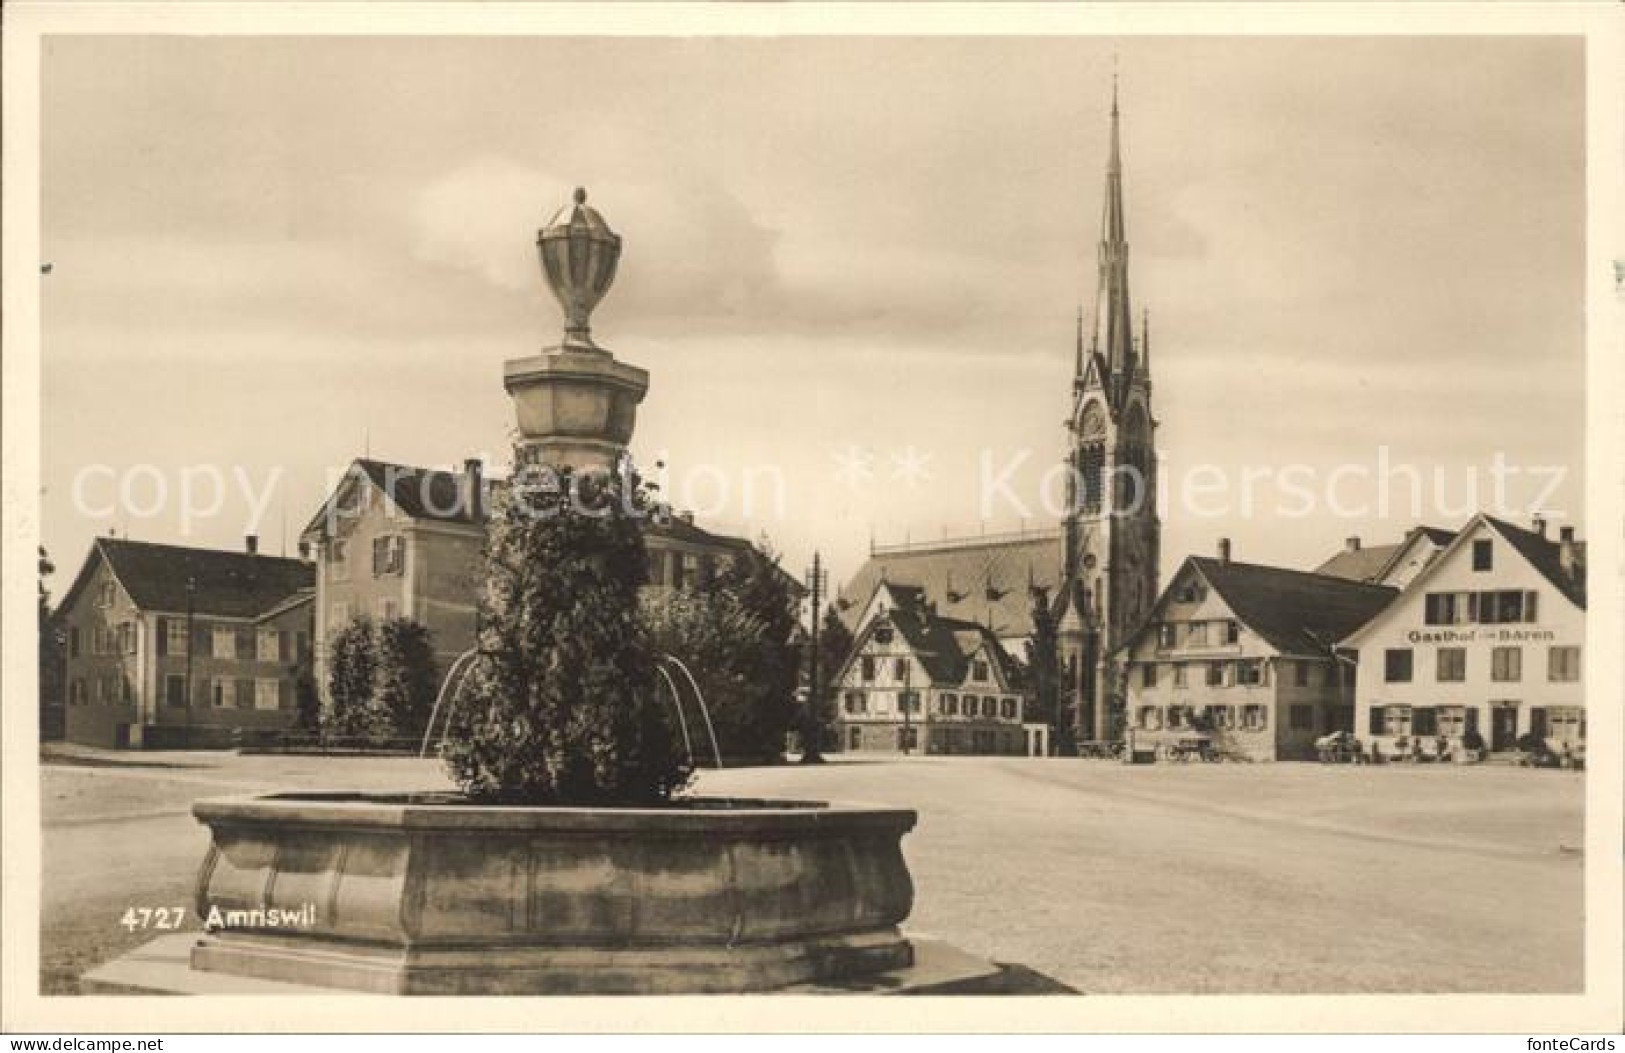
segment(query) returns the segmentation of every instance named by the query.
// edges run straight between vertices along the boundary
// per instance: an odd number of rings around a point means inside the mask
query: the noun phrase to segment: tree
[[[53,614],[46,580],[56,569],[45,548],[41,545],[38,549],[38,616],[37,620],[38,642],[39,701],[43,717],[46,705],[60,705],[63,699],[66,670],[64,647],[57,626],[53,624]],[[42,731],[47,730],[42,722]]]
[[[329,708],[324,715],[324,730],[333,735],[365,738],[376,741],[390,737],[388,712],[377,704],[375,682],[378,666],[377,643],[372,622],[366,615],[357,615],[344,625],[332,639],[328,679]]]
[[[654,804],[683,788],[691,773],[657,690],[655,658],[638,607],[639,590],[647,580],[647,556],[640,523],[649,502],[637,477],[620,468],[599,479],[550,470],[519,449],[509,489],[497,498],[486,542],[484,587],[480,602],[479,660],[474,663],[442,754],[454,779],[473,799],[531,804]]]
[[[819,698],[809,697],[810,722],[820,737],[834,717],[832,701],[836,693],[836,680],[854,645],[854,638],[833,604],[824,609],[819,632],[817,652],[814,659],[818,666]]]
[[[798,600],[791,590],[791,579],[780,569],[781,558],[764,537],[757,547],[735,559],[719,576],[713,588],[734,595],[741,609],[761,624],[761,631],[752,641],[740,641],[739,670],[760,692],[755,705],[750,756],[767,762],[781,757],[796,711],[795,693],[798,684],[800,655],[794,639],[798,625]]]
[[[421,737],[429,718],[438,685],[437,673],[429,629],[420,623],[406,618],[393,618],[381,622],[376,630],[375,702],[389,718],[391,738]]]
[[[783,728],[773,719],[763,685],[752,676],[765,640],[765,624],[746,609],[736,592],[720,589],[711,591],[675,591],[645,598],[643,615],[658,655],[675,657],[695,676],[705,712],[701,714],[681,669],[669,668],[670,682],[662,679],[662,689],[670,700],[674,716],[681,707],[680,727],[686,721],[687,737],[695,757],[709,758],[712,752],[705,721],[714,729],[718,749],[727,757],[771,761],[782,748]]]
[[[1066,730],[1063,726],[1061,700],[1062,675],[1059,649],[1058,624],[1046,592],[1040,589],[1034,591],[1032,612],[1033,634],[1027,643],[1028,678],[1031,685],[1031,709],[1027,719],[1049,726],[1052,750],[1061,753]]]

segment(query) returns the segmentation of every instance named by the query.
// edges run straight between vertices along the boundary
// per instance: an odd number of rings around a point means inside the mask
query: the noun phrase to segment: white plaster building
[[[1586,729],[1582,653],[1585,625],[1584,547],[1566,526],[1556,541],[1545,536],[1543,523],[1530,531],[1485,514],[1478,514],[1406,586],[1392,604],[1342,641],[1342,647],[1358,654],[1355,733],[1388,753],[1418,737],[1429,743],[1442,735],[1453,744],[1475,732],[1491,751],[1509,750],[1525,734],[1541,735],[1554,750],[1583,743]]]

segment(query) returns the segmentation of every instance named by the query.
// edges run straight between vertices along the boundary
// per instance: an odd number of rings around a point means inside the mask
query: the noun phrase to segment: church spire
[[[1074,390],[1079,390],[1083,387],[1085,372],[1084,321],[1084,309],[1081,302],[1078,307],[1075,359]]]
[[[1123,384],[1131,367],[1134,337],[1128,279],[1128,252],[1122,196],[1122,172],[1117,81],[1114,73],[1110,128],[1110,140],[1098,257],[1098,278],[1092,347],[1105,355],[1108,369],[1114,383]]]
[[[1149,329],[1149,310],[1142,307],[1142,321],[1140,347],[1139,364],[1140,372],[1149,379],[1150,346]]]

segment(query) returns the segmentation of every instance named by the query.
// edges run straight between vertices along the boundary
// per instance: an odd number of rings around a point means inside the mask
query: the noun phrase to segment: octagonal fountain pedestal
[[[697,799],[655,809],[505,807],[470,804],[450,795],[401,797],[294,794],[201,801],[193,809],[214,835],[196,887],[199,916],[217,923],[191,950],[192,970],[349,990],[415,994],[654,994],[761,991],[903,969],[913,964],[913,949],[897,928],[910,912],[914,892],[899,842],[916,821],[913,811],[798,802]]]

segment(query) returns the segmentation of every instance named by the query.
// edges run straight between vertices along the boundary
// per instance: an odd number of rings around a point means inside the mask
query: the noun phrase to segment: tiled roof
[[[1296,570],[1192,556],[1189,561],[1227,604],[1238,620],[1283,654],[1316,655],[1328,653],[1331,647],[1375,616],[1399,594],[1397,589]]]
[[[1425,535],[1437,545],[1442,547],[1447,545],[1457,537],[1457,532],[1448,529],[1425,526],[1418,526],[1408,533],[1407,540],[1412,536],[1418,533]]]
[[[892,586],[908,586],[922,590],[925,599],[935,604],[944,617],[992,628],[996,636],[1030,635],[1032,602],[1029,584],[1046,589],[1052,597],[1058,594],[1064,559],[1064,537],[1058,530],[1040,533],[953,541],[877,550],[840,592],[841,617],[851,629],[881,580]]]
[[[1364,547],[1352,551],[1345,548],[1316,568],[1313,573],[1355,582],[1369,582],[1375,579],[1386,567],[1402,546],[1398,544]]]
[[[353,477],[358,471],[378,489],[390,497],[403,514],[415,519],[472,525],[487,521],[492,503],[507,489],[507,480],[484,477],[482,481],[485,492],[478,506],[479,514],[477,519],[461,498],[465,472],[426,468],[368,459],[356,459],[345,478]],[[754,547],[745,539],[710,532],[674,513],[649,520],[648,533],[705,546],[746,550]],[[337,495],[337,489],[307,526],[306,532],[319,531],[331,502]]]
[[[653,535],[661,535],[678,540],[711,547],[721,547],[748,550],[754,548],[750,542],[742,538],[714,533],[700,527],[676,514],[651,519],[645,533]]]
[[[891,610],[887,620],[894,626],[925,667],[933,684],[959,684],[965,681],[972,657],[986,645],[1007,683],[1013,687],[1020,686],[1022,667],[999,643],[998,638],[984,626],[938,614],[927,605],[911,602]]]
[[[90,561],[98,554],[108,561],[117,579],[138,608],[149,611],[184,612],[188,604],[188,582],[192,583],[191,602],[194,613],[254,619],[283,603],[302,590],[314,589],[314,568],[303,560],[230,551],[194,548],[113,538],[98,538]]]
[[[1408,530],[1400,543],[1367,547],[1352,551],[1346,549],[1337,553],[1314,570],[1316,574],[1327,575],[1353,581],[1372,583],[1377,582],[1404,550],[1419,536],[1427,536],[1440,550],[1455,539],[1456,531],[1422,525]]]
[[[1577,572],[1572,575],[1564,571],[1561,558],[1561,543],[1484,513],[1483,519],[1497,531],[1561,592],[1582,609],[1586,607],[1585,546],[1583,542],[1573,542]]]
[[[367,459],[358,459],[355,463],[377,487],[389,496],[403,513],[413,518],[443,522],[474,523],[473,511],[463,499],[462,492],[463,473],[395,464]]]

